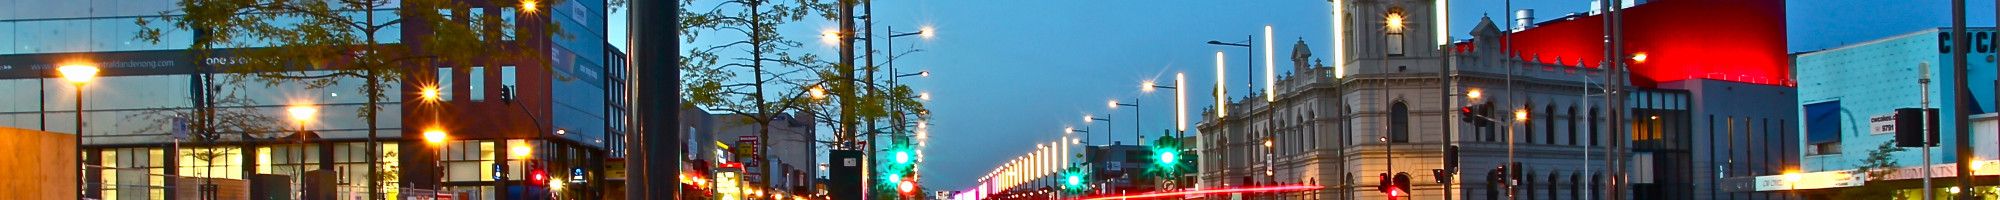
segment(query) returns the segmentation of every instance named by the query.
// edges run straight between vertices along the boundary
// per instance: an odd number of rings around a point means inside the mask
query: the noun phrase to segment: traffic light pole
[[[680,171],[679,160],[682,156],[679,146],[679,124],[680,102],[678,96],[681,92],[679,63],[681,59],[678,53],[680,36],[677,29],[680,25],[678,11],[681,7],[679,0],[633,0],[631,7],[628,34],[631,51],[630,58],[632,71],[636,76],[633,94],[636,98],[634,106],[638,112],[638,133],[627,135],[629,165],[636,166],[628,169],[628,174],[638,178],[626,185],[627,198],[655,200],[680,199],[678,175]]]

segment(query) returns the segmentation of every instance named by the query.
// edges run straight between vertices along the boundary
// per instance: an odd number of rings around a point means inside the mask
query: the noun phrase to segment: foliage
[[[178,10],[165,11],[155,18],[141,18],[134,23],[142,27],[136,39],[156,43],[163,40],[167,31],[191,31],[197,34],[188,50],[196,52],[195,60],[222,60],[219,71],[247,75],[233,76],[227,83],[238,84],[250,82],[271,86],[287,83],[302,83],[309,89],[323,89],[346,82],[360,82],[359,90],[368,100],[356,113],[366,121],[370,142],[377,137],[377,117],[386,92],[406,79],[431,80],[435,65],[483,63],[495,58],[544,58],[538,49],[544,36],[567,37],[558,35],[560,27],[550,22],[533,31],[515,31],[515,26],[503,23],[500,14],[473,14],[485,11],[464,1],[444,0],[177,0]],[[540,21],[533,9],[522,8],[519,15],[522,22]],[[401,38],[404,29],[430,30],[422,36]],[[381,181],[370,180],[371,191],[380,187]],[[380,152],[379,145],[370,144],[369,152]],[[503,33],[514,33],[527,37],[509,38]],[[556,5],[558,1],[550,0],[535,5]],[[368,171],[379,172],[377,165],[370,165]]]
[[[157,108],[126,116],[130,119],[136,119],[150,124],[132,132],[136,134],[156,134],[167,132],[185,131],[188,137],[184,143],[201,144],[212,144],[225,141],[247,141],[261,138],[266,139],[280,137],[280,133],[289,132],[285,122],[271,115],[268,110],[256,109],[257,102],[253,99],[245,98],[231,91],[215,101],[217,107],[211,110],[216,120],[211,121],[213,131],[192,130],[195,126],[194,116],[203,114],[201,110],[191,109]],[[240,148],[232,145],[214,145],[186,153],[189,158],[212,164],[201,168],[208,174],[213,174],[214,166],[219,159]],[[191,130],[168,130],[185,127]],[[236,165],[236,163],[224,163],[220,165]]]
[[[1892,141],[1882,142],[1877,148],[1869,151],[1857,170],[1865,174],[1866,181],[1883,181],[1899,167],[1896,163],[1892,153],[1907,150],[1896,146]],[[1862,186],[1841,190],[1841,196],[1857,199],[1898,199],[1907,197],[1902,190],[1883,184],[1862,184]]]

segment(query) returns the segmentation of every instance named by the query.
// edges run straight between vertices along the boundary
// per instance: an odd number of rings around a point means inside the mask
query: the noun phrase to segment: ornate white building
[[[1605,73],[1578,59],[1541,60],[1529,55],[1508,56],[1500,51],[1501,28],[1484,19],[1472,32],[1472,41],[1440,45],[1432,0],[1374,0],[1344,2],[1338,51],[1333,68],[1317,62],[1302,40],[1293,46],[1293,72],[1274,81],[1276,97],[1267,99],[1260,89],[1241,99],[1230,99],[1224,117],[1209,108],[1198,126],[1201,143],[1200,187],[1284,184],[1305,184],[1326,186],[1321,191],[1278,194],[1286,199],[1383,199],[1385,194],[1377,191],[1377,175],[1406,176],[1411,182],[1410,194],[1416,199],[1438,199],[1448,194],[1455,199],[1509,199],[1494,170],[1510,160],[1521,163],[1521,183],[1512,195],[1525,199],[1575,199],[1583,195],[1602,196],[1604,178],[1606,147],[1616,141],[1607,134],[1605,100],[1602,95]],[[1478,127],[1460,120],[1459,108],[1476,105],[1492,106],[1486,115],[1500,121],[1491,127]],[[1433,170],[1444,170],[1445,148],[1459,145],[1460,168],[1447,184],[1439,184]],[[1514,111],[1524,111],[1529,120],[1514,121]],[[1481,94],[1479,98],[1467,97],[1473,90]]]

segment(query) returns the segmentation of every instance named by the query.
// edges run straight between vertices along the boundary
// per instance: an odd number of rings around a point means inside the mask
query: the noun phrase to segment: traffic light
[[[897,184],[897,192],[905,196],[909,196],[915,194],[917,185],[912,178],[906,178]]]
[[[1450,145],[1446,147],[1443,159],[1444,170],[1449,171],[1458,171],[1456,170],[1459,166],[1459,145]]]
[[[1389,193],[1391,188],[1394,183],[1387,172],[1378,174],[1378,182],[1379,184],[1377,188],[1378,192],[1383,193]]]
[[[528,164],[529,173],[528,174],[529,177],[527,181],[529,185],[544,185],[548,183],[548,175],[544,167],[537,163],[532,163],[532,162]]]
[[[895,152],[895,160],[897,164],[909,164],[912,160],[910,151],[906,149],[900,149]]]
[[[499,99],[505,104],[510,104],[514,98],[513,91],[513,86],[501,86],[500,91]]]
[[[1432,169],[1433,176],[1435,177],[1435,182],[1441,184],[1448,183],[1451,175],[1444,169]]]
[[[1461,116],[1460,118],[1462,122],[1472,124],[1477,127],[1490,127],[1494,125],[1494,120],[1490,117],[1486,115],[1491,112],[1491,105],[1481,104],[1477,104],[1464,106],[1459,109]]]

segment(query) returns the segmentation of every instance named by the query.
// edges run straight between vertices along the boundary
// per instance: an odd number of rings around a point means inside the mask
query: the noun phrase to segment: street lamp
[[[534,0],[524,0],[520,1],[521,7],[524,12],[527,12],[532,13],[537,11],[538,9],[538,5],[536,1]]]
[[[1251,42],[1255,42],[1252,35],[1246,35],[1246,40],[1240,43],[1232,43],[1213,40],[1208,41],[1206,44],[1214,45],[1240,47],[1245,48],[1246,52],[1246,66],[1245,81],[1246,90],[1253,90],[1251,80],[1253,77],[1255,65],[1254,64],[1255,59],[1247,56],[1254,56],[1255,49]],[[1217,54],[1217,61],[1218,73],[1222,67],[1222,61],[1223,57],[1219,51]]]
[[[420,94],[421,99],[428,102],[433,102],[438,101],[440,97],[438,88],[434,85],[430,86],[426,86],[421,89]]]
[[[436,157],[434,159],[434,165],[437,169],[439,175],[434,179],[433,192],[434,197],[442,190],[442,184],[444,177],[445,171],[448,167],[443,166],[443,161],[445,154],[445,143],[448,139],[446,133],[440,128],[433,127],[424,131],[422,134],[424,141],[432,147],[436,149]]]
[[[1133,107],[1134,113],[1133,123],[1134,123],[1135,138],[1136,138],[1135,144],[1144,146],[1146,142],[1143,136],[1143,131],[1140,125],[1142,120],[1139,121],[1141,113],[1139,109],[1140,107],[1136,102],[1137,98],[1135,98],[1135,103],[1121,103],[1115,99],[1110,100],[1106,103],[1109,109],[1115,110],[1120,107]],[[1108,132],[1107,136],[1111,134],[1116,132]]]
[[[296,160],[292,163],[297,165],[294,169],[295,176],[299,176],[299,181],[304,181],[304,160],[306,148],[305,141],[307,132],[306,124],[313,120],[318,110],[309,103],[295,102],[286,109],[289,116],[298,126],[297,132],[293,135],[298,138],[295,142],[296,147],[293,151],[297,152]]]
[[[1087,134],[1083,137],[1078,138],[1087,139],[1088,137],[1087,133],[1091,133],[1087,129],[1085,130],[1079,130],[1072,127],[1068,127],[1064,128],[1064,133],[1067,134],[1073,134],[1079,132]],[[1071,143],[1083,143],[1080,141],[1074,141]],[[1084,145],[1088,146],[1088,143]]]
[[[1103,121],[1109,123],[1112,121],[1110,118],[1098,118],[1093,116],[1089,114],[1083,115],[1083,123],[1087,126],[1094,121]],[[1116,142],[1110,135],[1116,132],[1111,130],[1112,126],[1107,124],[1106,135],[1107,142]]]
[[[83,162],[81,158],[83,154],[83,143],[84,127],[85,121],[83,115],[83,93],[84,85],[93,80],[99,70],[96,66],[81,64],[73,64],[59,67],[57,70],[64,76],[64,78],[73,84],[76,96],[75,106],[76,110],[76,133],[77,139],[74,146],[74,150],[78,159],[74,164],[73,174],[77,177],[76,188],[81,191],[86,189],[83,184],[82,177]],[[78,197],[82,197],[81,192]]]

